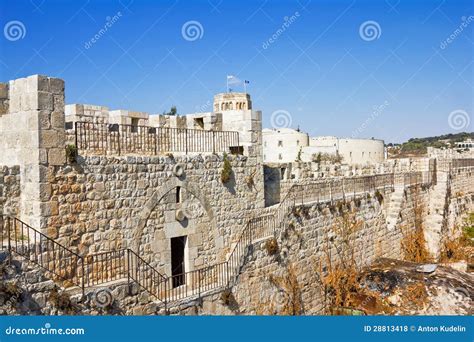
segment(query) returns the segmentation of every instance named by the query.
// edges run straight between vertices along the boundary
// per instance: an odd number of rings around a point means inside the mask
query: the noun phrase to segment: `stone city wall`
[[[0,216],[3,214],[14,215],[14,216],[18,215],[19,211],[19,202],[21,191],[20,166],[14,166],[10,167],[6,166],[0,166]]]
[[[400,243],[414,228],[415,207],[426,210],[429,190],[410,186],[405,192],[397,226],[393,229],[387,229],[386,217],[392,195],[391,191],[383,192],[383,201],[373,197],[354,201],[304,205],[289,215],[283,228],[277,232],[278,251],[275,255],[268,252],[267,240],[255,243],[237,283],[232,289],[233,302],[225,305],[221,293],[204,298],[202,304],[191,301],[180,305],[180,314],[235,314],[256,315],[295,314],[313,315],[325,313],[325,302],[320,277],[327,269],[329,259],[334,265],[341,261],[340,256],[343,252],[354,254],[357,267],[369,266],[376,258],[383,257],[403,259],[405,255]],[[344,230],[355,232],[345,236]],[[350,245],[343,241],[349,239]]]
[[[44,203],[48,198],[50,189],[46,179],[46,168],[50,165],[61,165],[65,163],[64,101],[64,81],[59,79],[37,75],[10,81],[7,87],[1,86],[1,96],[4,100],[3,104],[8,103],[8,110],[0,118],[0,165],[11,166],[16,165],[20,166],[21,192],[19,216],[26,222],[40,228],[44,228],[43,213],[49,210],[48,205]]]
[[[263,188],[263,177],[254,157],[228,155],[232,168],[231,180],[224,184],[220,180],[224,157],[215,155],[199,156],[159,157],[80,157],[77,164],[50,168],[47,176],[51,186],[50,211],[47,215],[47,235],[83,255],[124,248],[132,248],[164,274],[171,275],[170,262],[171,254],[170,238],[187,235],[187,271],[224,260],[232,242],[243,228],[250,217],[257,215],[259,209],[263,209],[263,194],[256,189]],[[176,167],[183,168],[183,176],[176,176]],[[178,212],[183,212],[187,219],[179,221]]]

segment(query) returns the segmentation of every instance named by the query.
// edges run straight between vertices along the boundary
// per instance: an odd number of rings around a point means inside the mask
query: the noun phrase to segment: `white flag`
[[[240,84],[241,82],[238,78],[232,75],[227,75],[227,83],[230,84]]]

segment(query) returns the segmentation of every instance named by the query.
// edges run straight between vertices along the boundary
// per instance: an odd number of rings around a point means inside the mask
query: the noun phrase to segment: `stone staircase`
[[[437,184],[432,189],[430,194],[429,211],[424,223],[425,227],[424,232],[428,250],[432,253],[434,257],[437,257],[440,249],[442,231],[445,224],[444,214],[445,212],[447,197],[449,194],[449,187],[448,172],[437,172]]]
[[[387,230],[392,231],[395,229],[398,222],[401,209],[403,201],[404,193],[404,189],[405,189],[403,185],[396,185],[394,188],[394,192],[392,193],[388,207],[386,219],[387,225]]]

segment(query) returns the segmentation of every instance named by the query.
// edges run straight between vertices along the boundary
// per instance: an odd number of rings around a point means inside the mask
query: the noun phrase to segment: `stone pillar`
[[[1,117],[0,132],[5,138],[0,140],[0,148],[4,157],[0,157],[0,163],[21,165],[21,185],[20,218],[37,229],[46,229],[47,219],[53,209],[50,201],[51,193],[51,186],[48,181],[48,168],[53,166],[62,165],[66,162],[65,149],[65,142],[64,87],[64,80],[36,75],[9,81],[9,112]]]

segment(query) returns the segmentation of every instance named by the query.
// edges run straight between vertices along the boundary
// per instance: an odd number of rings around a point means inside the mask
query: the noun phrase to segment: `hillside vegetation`
[[[467,133],[466,131],[461,133],[453,134],[447,134],[438,136],[421,138],[413,138],[401,144],[388,144],[388,146],[400,146],[399,154],[425,154],[427,150],[427,147],[431,147],[440,148],[454,146],[454,143],[463,141],[469,138],[474,139],[474,132]]]

